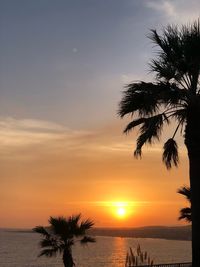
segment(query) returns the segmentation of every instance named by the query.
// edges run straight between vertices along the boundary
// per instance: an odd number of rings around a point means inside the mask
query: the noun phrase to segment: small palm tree
[[[190,187],[184,186],[180,188],[179,188],[177,192],[182,195],[189,201],[190,205],[190,207],[186,207],[181,209],[180,212],[179,220],[182,220],[183,219],[187,221],[187,222],[191,222],[192,221],[191,210],[191,192]]]
[[[64,217],[50,217],[49,222],[50,225],[47,227],[40,226],[36,226],[33,231],[42,235],[43,239],[39,242],[42,249],[38,256],[45,256],[50,257],[55,256],[59,253],[62,254],[63,262],[65,267],[72,267],[75,265],[73,260],[72,253],[72,247],[76,242],[80,242],[81,244],[85,244],[89,242],[95,242],[95,239],[91,237],[86,235],[86,231],[90,229],[94,224],[91,220],[88,219],[84,221],[80,221],[81,215],[78,215],[69,217],[68,219]]]

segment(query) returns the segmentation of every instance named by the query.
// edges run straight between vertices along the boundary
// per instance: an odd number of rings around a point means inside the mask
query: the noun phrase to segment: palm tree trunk
[[[65,249],[63,253],[63,262],[65,267],[73,267],[74,265],[73,259],[72,255],[71,250],[67,249]]]
[[[192,257],[193,267],[199,267],[200,265],[200,176],[200,157],[198,158],[191,157],[189,160],[190,162],[189,167],[190,165],[190,182],[191,186],[192,196],[191,200],[192,200],[191,204],[192,214]]]
[[[189,160],[190,188],[191,186],[191,198],[192,220],[192,257],[193,267],[200,267],[200,101],[196,102],[197,103],[193,103],[192,108],[188,109],[187,119],[187,123],[185,133],[185,143],[187,147]]]

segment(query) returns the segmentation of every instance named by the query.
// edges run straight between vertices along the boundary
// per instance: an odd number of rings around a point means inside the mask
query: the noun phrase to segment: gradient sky
[[[160,29],[170,23],[188,23],[199,17],[200,4],[199,0],[175,0],[171,1],[163,0],[41,0],[0,0],[0,161],[0,227],[31,227],[37,224],[45,224],[50,215],[68,215],[81,212],[85,216],[94,219],[96,226],[132,226],[155,225],[177,225],[178,210],[186,203],[176,192],[177,188],[188,183],[188,166],[186,153],[180,138],[181,162],[180,168],[167,171],[161,161],[162,143],[145,149],[143,160],[137,160],[132,157],[136,135],[122,136],[122,130],[126,123],[118,118],[116,114],[123,85],[134,80],[152,80],[152,75],[148,74],[148,63],[153,54],[153,45],[147,37],[151,28]],[[118,219],[113,213],[115,208],[109,203],[116,201],[130,201],[129,213],[125,219]],[[164,141],[172,132],[171,127],[164,136]]]

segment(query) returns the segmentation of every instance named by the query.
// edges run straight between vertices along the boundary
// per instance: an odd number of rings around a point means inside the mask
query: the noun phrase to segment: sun
[[[135,201],[102,201],[104,202],[100,202],[100,204],[106,207],[108,207],[108,211],[110,214],[111,215],[117,219],[121,220],[125,220],[123,221],[130,219],[130,216],[132,216],[134,211],[135,211]]]
[[[117,209],[117,213],[118,217],[121,217],[122,218],[126,216],[126,209],[123,207],[118,207]]]
[[[123,219],[127,217],[128,213],[128,203],[122,202],[116,202],[114,203],[115,209],[115,213],[118,218]]]

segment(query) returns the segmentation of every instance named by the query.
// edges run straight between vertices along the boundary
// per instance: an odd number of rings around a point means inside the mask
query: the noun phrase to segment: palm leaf
[[[181,220],[183,219],[187,221],[187,222],[191,222],[192,220],[192,216],[191,207],[187,207],[180,209],[180,215],[178,219]],[[184,186],[180,188],[177,191],[178,193],[182,195],[190,202],[190,206],[191,206],[191,190],[189,186]]]
[[[180,188],[177,190],[178,193],[184,196],[185,196],[188,201],[191,201],[191,190],[189,186],[184,186]]]
[[[68,218],[68,222],[70,231],[71,232],[76,236],[79,231],[79,222],[81,218],[81,214],[77,214],[79,215],[72,215],[72,216]]]
[[[126,90],[123,93],[123,97],[120,103],[118,114],[122,117],[123,117],[128,114],[132,114],[132,115],[137,111],[142,115],[151,115],[157,111],[158,109],[158,105],[157,100],[155,97],[157,90],[157,85],[150,83],[141,82],[139,83],[133,83],[126,86]]]
[[[42,248],[45,247],[52,247],[54,243],[52,239],[49,239],[45,238],[40,241],[40,245]]]
[[[59,217],[50,217],[49,221],[50,225],[50,228],[51,230],[54,234],[60,236],[64,241],[68,236],[70,231],[69,226],[69,224],[66,218],[61,216]]]
[[[162,36],[158,35],[157,30],[152,30],[151,33],[150,38],[161,50],[157,51],[158,55],[157,59],[152,61],[150,66],[152,71],[156,73],[158,79],[171,80],[171,79],[175,81],[180,85],[188,90],[195,92],[197,88],[198,78],[200,66],[200,32],[199,21],[189,26],[184,26],[180,29],[177,27],[172,26],[168,26],[164,31]]]
[[[84,235],[87,230],[91,229],[91,228],[94,224],[94,222],[92,220],[88,219],[86,220],[81,222],[79,229],[79,235]]]
[[[185,106],[185,108],[174,110],[172,114],[170,116],[171,118],[175,118],[177,121],[182,123],[183,125],[186,120],[187,116],[187,109]]]
[[[84,236],[80,241],[81,244],[92,243],[96,242],[95,238],[90,237],[88,236]]]
[[[42,250],[38,256],[39,257],[43,256],[50,257],[55,257],[57,255],[58,249],[57,248],[53,248],[51,249],[46,249]]]
[[[162,105],[168,106],[169,105],[174,105],[175,109],[177,104],[181,105],[186,101],[188,93],[187,91],[178,87],[175,83],[162,82],[154,83],[150,83],[141,82],[137,83],[132,83],[126,86],[122,99],[119,105],[119,109],[118,114],[122,117],[129,114],[134,115],[137,111],[140,117],[147,116],[151,116],[159,111]]]
[[[191,208],[187,207],[183,208],[180,210],[180,215],[178,219],[181,220],[183,219],[187,221],[187,222],[191,222],[192,221]]]
[[[141,150],[143,146],[145,143],[149,143],[151,144],[154,139],[160,140],[159,139],[159,138],[161,134],[164,122],[168,122],[168,120],[165,114],[163,113],[147,118],[143,118],[143,124],[140,129],[140,134],[137,140],[136,150],[135,150],[134,154],[136,157],[141,156]]]
[[[63,244],[62,241],[61,242],[58,238],[50,237],[49,238],[47,237],[45,238],[40,241],[40,245],[42,248],[47,247],[58,248]]]
[[[137,126],[145,122],[145,118],[139,118],[139,119],[131,121],[126,127],[124,130],[124,133],[129,133],[129,131],[130,131]]]
[[[33,230],[33,231],[42,235],[46,237],[50,237],[50,235],[46,228],[42,226],[37,226],[31,230]]]
[[[172,138],[171,138],[167,140],[167,141],[164,145],[163,157],[163,161],[168,169],[170,169],[172,166],[173,165],[177,166],[179,161],[178,151],[178,147],[176,141]]]

